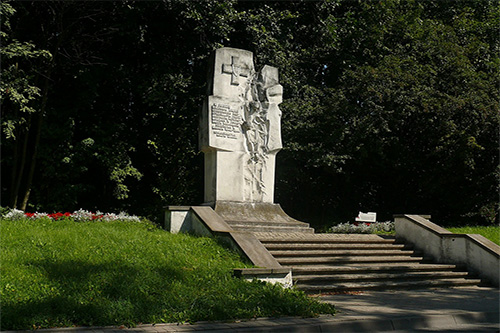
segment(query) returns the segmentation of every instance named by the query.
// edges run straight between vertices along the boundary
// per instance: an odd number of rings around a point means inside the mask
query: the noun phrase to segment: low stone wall
[[[418,249],[431,256],[436,260],[443,263],[458,264],[464,265],[471,271],[477,274],[482,278],[487,280],[497,287],[500,287],[500,247],[483,236],[474,234],[455,234],[445,229],[418,215],[394,215],[395,221],[396,237],[412,244]]]
[[[274,284],[277,283],[283,284],[282,285],[287,288],[291,288],[293,284],[292,277],[292,272],[290,268],[272,268],[274,269],[266,268],[247,268],[243,269],[234,269],[234,275],[247,280],[251,280],[256,279]]]
[[[235,275],[247,279],[257,279],[273,283],[279,283],[288,288],[292,286],[292,273],[290,268],[283,268],[278,262],[252,233],[234,231],[210,206],[167,206],[165,209],[165,221],[164,228],[172,233],[184,232],[209,237],[216,237],[228,245],[250,261],[260,268],[240,269],[235,269]]]

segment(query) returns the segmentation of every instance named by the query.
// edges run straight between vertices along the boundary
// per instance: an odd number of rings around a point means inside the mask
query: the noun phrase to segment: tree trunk
[[[24,174],[25,174],[24,169],[25,169],[27,153],[28,149],[29,137],[29,130],[25,133],[22,145],[20,141],[17,142],[15,146],[15,158],[12,172],[13,178],[12,177],[11,198],[11,204],[12,208],[18,208],[19,194]],[[18,153],[20,149],[20,154]]]
[[[21,210],[25,211],[30,196],[32,183],[36,165],[36,162],[41,133],[46,107],[48,97],[49,85],[49,78],[51,73],[52,65],[45,76],[45,80],[43,90],[43,95],[40,110],[32,119],[30,129],[33,133],[30,159],[27,168],[27,172],[25,181],[25,185],[23,191],[19,195],[22,199],[20,207]]]
[[[37,154],[39,145],[41,132],[43,121],[45,105],[43,105],[40,113],[36,115],[37,120],[36,121],[34,137],[33,141],[32,152],[29,165],[29,170],[27,170],[28,174],[27,175],[26,182],[22,196],[22,201],[20,207],[21,210],[25,211],[28,202],[31,189],[32,182],[35,170]]]

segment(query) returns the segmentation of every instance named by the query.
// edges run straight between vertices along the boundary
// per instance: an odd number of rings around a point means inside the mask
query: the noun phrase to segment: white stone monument
[[[281,138],[281,112],[278,106],[282,101],[283,90],[278,79],[278,69],[267,65],[257,72],[254,67],[252,52],[233,48],[222,48],[215,51],[210,67],[208,94],[203,106],[200,127],[200,147],[205,155],[205,186],[204,201],[208,204],[214,204],[218,202],[273,203],[274,199],[275,164],[275,156],[282,147]]]
[[[275,165],[276,154],[282,148],[281,137],[281,112],[278,106],[282,101],[283,89],[278,80],[278,69],[270,66],[265,66],[259,71],[255,70],[252,52],[231,48],[222,48],[215,51],[210,64],[208,94],[204,102],[200,122],[200,148],[205,156],[204,206],[212,206],[215,215],[194,206],[184,207],[168,206],[166,213],[165,227],[172,232],[187,231],[198,233],[203,229],[197,221],[205,220],[205,226],[214,232],[243,232],[246,236],[232,234],[232,237],[244,237],[248,243],[253,238],[246,232],[300,232],[313,233],[314,229],[310,228],[308,224],[296,220],[288,216],[279,205],[274,203]],[[198,214],[209,214],[203,218]]]

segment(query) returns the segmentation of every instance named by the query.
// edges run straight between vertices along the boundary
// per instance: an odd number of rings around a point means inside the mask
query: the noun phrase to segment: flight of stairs
[[[282,266],[293,268],[292,276],[297,288],[309,293],[348,292],[353,291],[445,287],[471,286],[481,284],[481,280],[473,277],[461,267],[456,265],[435,263],[407,245],[397,243],[394,237],[387,236],[356,234],[321,234],[299,233],[256,232],[255,235]]]

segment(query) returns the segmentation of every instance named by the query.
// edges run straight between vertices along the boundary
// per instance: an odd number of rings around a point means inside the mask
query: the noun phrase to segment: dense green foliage
[[[500,246],[500,226],[465,226],[463,227],[454,227],[446,228],[450,231],[454,233],[467,234],[479,234],[490,240]]]
[[[48,220],[1,221],[1,259],[0,294],[2,305],[1,330],[28,329],[80,325],[134,325],[140,323],[150,323],[253,318],[261,316],[313,316],[319,313],[334,313],[333,306],[318,302],[294,289],[286,289],[256,281],[250,282],[232,277],[232,268],[245,267],[236,254],[220,246],[213,239],[171,234],[158,229],[150,223],[128,222],[75,222],[71,220],[54,221]]]
[[[431,213],[438,224],[444,221],[490,223],[498,219],[498,206],[499,48],[500,5],[498,1],[413,1],[409,0],[253,2],[247,1],[167,1],[115,2],[22,1],[2,3],[2,138],[2,205],[33,210],[124,209],[131,213],[154,217],[165,204],[201,204],[203,156],[197,150],[197,117],[204,94],[208,55],[222,45],[255,51],[257,66],[265,64],[279,67],[284,91],[282,127],[284,148],[278,156],[276,199],[290,215],[317,225],[348,221],[360,211],[377,211],[383,221],[395,213]]]

